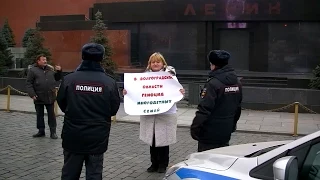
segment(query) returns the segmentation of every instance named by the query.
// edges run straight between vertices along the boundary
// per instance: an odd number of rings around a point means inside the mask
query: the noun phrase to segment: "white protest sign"
[[[171,75],[169,72],[147,72],[145,73],[124,73],[124,89],[128,92],[124,97],[124,109],[127,114],[132,115],[150,115],[163,113],[169,110],[176,102],[180,101],[183,97],[179,89],[183,89],[182,85],[178,81],[176,77]]]

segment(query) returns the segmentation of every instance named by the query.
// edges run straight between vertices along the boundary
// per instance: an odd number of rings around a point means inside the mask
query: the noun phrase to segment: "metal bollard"
[[[299,135],[297,133],[298,129],[298,114],[299,102],[295,102],[294,105],[294,131],[293,136],[295,137]]]
[[[116,123],[116,116],[112,116],[111,119],[112,122],[115,123]]]
[[[11,88],[9,85],[7,88],[7,107],[6,111],[9,112],[10,112],[10,107],[11,93]]]

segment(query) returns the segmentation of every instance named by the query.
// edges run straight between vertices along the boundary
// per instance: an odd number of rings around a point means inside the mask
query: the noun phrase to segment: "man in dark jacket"
[[[221,147],[228,146],[231,134],[235,129],[235,126],[240,116],[241,111],[242,91],[242,87],[233,68],[228,65],[228,61],[231,55],[227,52],[222,50],[213,50],[208,55],[208,60],[210,61],[211,69],[207,82],[201,92],[201,100],[198,106],[198,110],[191,126],[191,134],[192,138],[198,141],[198,152]]]
[[[111,124],[111,116],[115,116],[120,106],[120,98],[117,85],[115,79],[106,74],[100,63],[102,61],[105,50],[101,44],[90,43],[83,46],[82,51],[82,62],[76,71],[65,76],[58,93],[57,100],[61,110],[65,113],[62,134],[62,146],[64,150],[64,165],[62,171],[62,180],[72,180],[79,179],[84,161],[86,166],[86,178],[93,180],[101,180],[102,176],[104,153],[107,151]]]
[[[37,127],[39,131],[32,137],[41,137],[45,136],[44,110],[44,106],[46,107],[48,116],[48,122],[50,129],[50,137],[53,139],[57,139],[56,130],[56,119],[54,111],[54,103],[56,99],[56,90],[55,90],[57,83],[55,82],[60,80],[62,75],[60,66],[55,66],[55,68],[47,64],[47,58],[43,55],[39,55],[36,60],[36,62],[28,71],[26,82],[26,87],[28,94],[34,101],[37,117]]]

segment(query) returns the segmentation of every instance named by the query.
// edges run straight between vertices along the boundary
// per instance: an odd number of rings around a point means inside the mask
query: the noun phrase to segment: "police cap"
[[[213,50],[211,51],[210,51],[207,57],[209,61],[210,62],[212,62],[210,63],[219,67],[223,67],[223,66],[227,65],[230,57],[230,53],[224,50]]]
[[[82,48],[82,58],[83,60],[98,61],[102,61],[103,59],[104,54],[105,50],[103,46],[101,44],[93,43],[86,43]]]

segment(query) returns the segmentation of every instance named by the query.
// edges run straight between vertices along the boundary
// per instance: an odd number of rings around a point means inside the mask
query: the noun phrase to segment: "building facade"
[[[209,68],[205,55],[212,49],[224,49],[232,53],[231,64],[238,70],[265,72],[288,73],[310,73],[320,61],[320,52],[318,48],[320,44],[320,31],[319,15],[320,5],[319,1],[311,0],[306,1],[298,0],[287,1],[283,0],[269,0],[265,1],[259,0],[166,0],[168,1],[132,3],[123,4],[119,3],[113,4],[95,4],[92,13],[101,10],[105,19],[112,23],[108,27],[115,29],[129,29],[131,33],[131,60],[145,64],[149,55],[156,50],[163,53],[170,63],[179,69],[202,70]],[[119,15],[115,12],[124,12]]]
[[[208,70],[209,66],[206,55],[211,49],[224,49],[230,52],[232,56],[230,62],[235,69],[243,71],[255,72],[290,73],[310,73],[320,62],[320,24],[320,2],[315,0],[304,1],[300,0],[285,1],[281,0],[181,0],[113,2],[101,0],[93,3],[88,9],[88,13],[83,15],[79,13],[62,14],[58,16],[48,16],[48,14],[40,14],[40,20],[37,24],[42,31],[71,32],[90,30],[94,19],[94,15],[97,11],[101,11],[109,30],[127,30],[129,34],[122,38],[131,45],[122,52],[120,47],[118,52],[127,53],[123,57],[123,66],[146,65],[148,58],[153,52],[161,52],[166,58],[169,64],[174,66],[179,70]]]

